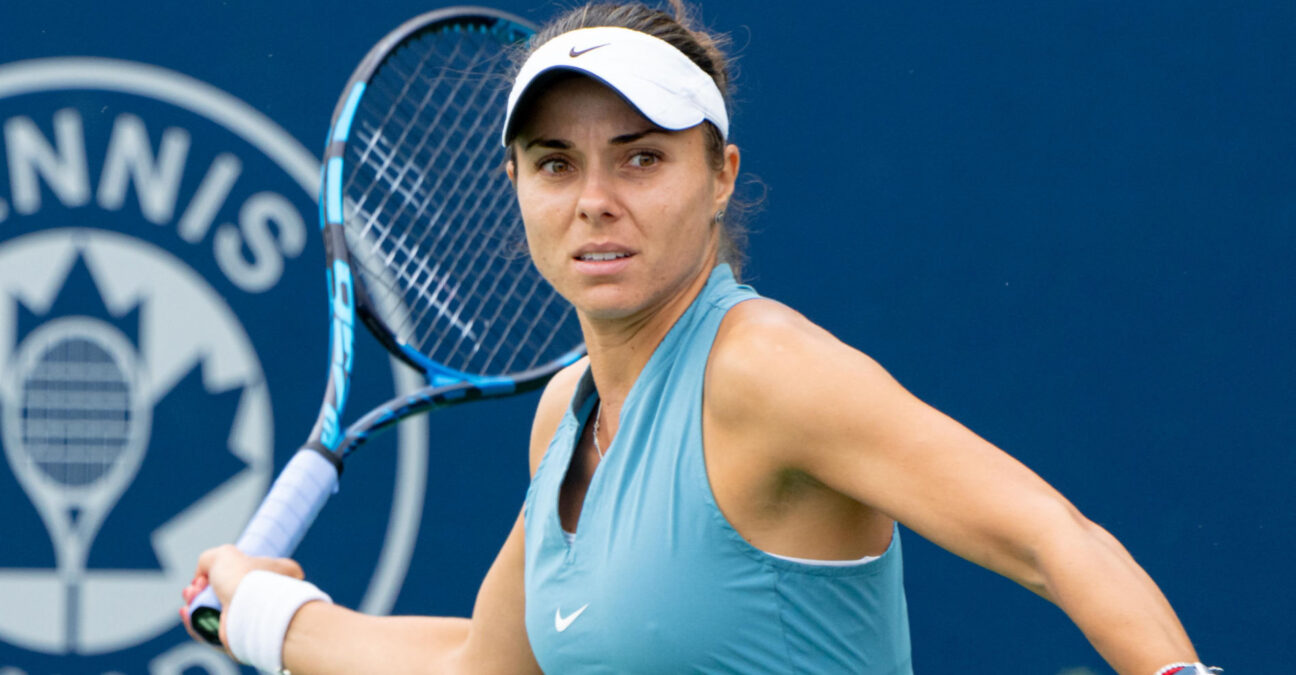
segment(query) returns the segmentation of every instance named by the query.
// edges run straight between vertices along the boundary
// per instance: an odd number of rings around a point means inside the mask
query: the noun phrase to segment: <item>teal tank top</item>
[[[558,514],[559,492],[577,441],[598,396],[586,371],[529,487],[525,508],[525,615],[529,642],[542,669],[548,674],[589,673],[865,673],[869,675],[912,675],[898,530],[885,554],[871,561],[843,566],[812,565],[776,557],[754,548],[727,521],[714,500],[704,465],[701,412],[704,369],[721,320],[730,307],[758,295],[749,287],[737,285],[727,264],[716,267],[704,290],[666,335],[635,382],[624,404],[614,442],[589,484],[574,538],[568,544]]]

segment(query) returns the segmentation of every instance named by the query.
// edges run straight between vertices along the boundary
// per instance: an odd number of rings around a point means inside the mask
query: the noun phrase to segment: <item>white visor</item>
[[[575,30],[559,35],[537,48],[523,65],[511,90],[501,140],[505,146],[516,133],[514,115],[518,104],[539,76],[557,70],[566,70],[588,75],[614,90],[651,122],[667,130],[683,130],[697,125],[705,120],[713,123],[724,138],[728,138],[728,118],[723,97],[713,79],[684,54],[665,41],[638,31],[617,27],[595,27]]]

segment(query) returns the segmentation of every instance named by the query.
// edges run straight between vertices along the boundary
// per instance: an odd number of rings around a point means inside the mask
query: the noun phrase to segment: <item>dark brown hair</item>
[[[530,42],[527,49],[517,60],[518,69],[532,51],[557,36],[578,29],[604,26],[627,28],[656,37],[670,44],[685,55],[714,80],[728,106],[730,99],[730,75],[729,60],[723,51],[730,41],[727,36],[708,32],[694,27],[692,14],[682,0],[667,0],[674,15],[637,3],[611,4],[588,4],[572,9],[545,25]],[[737,277],[741,270],[746,233],[740,222],[739,212],[745,206],[732,197],[720,220],[720,261],[729,263]],[[703,127],[708,164],[715,172],[723,169],[726,140],[712,123],[705,121]]]

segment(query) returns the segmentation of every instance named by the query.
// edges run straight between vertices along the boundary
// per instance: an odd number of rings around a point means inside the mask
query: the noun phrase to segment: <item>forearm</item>
[[[366,615],[335,605],[317,602],[304,605],[294,617],[284,641],[283,660],[285,668],[296,675],[323,675],[373,672],[379,663],[383,672],[404,673],[459,673],[457,659],[467,641],[471,621],[461,618],[421,617],[378,617]]]
[[[419,617],[372,617],[326,603],[310,603],[301,607],[289,626],[283,645],[283,664],[296,675],[319,675],[381,672],[406,673],[445,673],[451,675],[541,675],[525,632],[523,577],[523,519],[520,513],[512,532],[483,581],[470,619]]]
[[[1189,639],[1169,603],[1153,581],[1118,541],[1102,528],[1076,513],[1067,533],[1049,538],[1049,543],[1038,550],[1036,564],[1041,576],[1038,591],[1065,611],[1109,664],[1121,675],[1151,675],[1164,665],[1175,662],[1194,662],[1198,659]]]

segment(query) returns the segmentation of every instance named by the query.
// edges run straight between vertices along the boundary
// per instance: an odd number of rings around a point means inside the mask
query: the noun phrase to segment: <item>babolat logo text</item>
[[[315,218],[318,161],[278,125],[223,91],[175,72],[138,63],[99,59],[49,59],[0,65],[0,445],[0,642],[0,675],[48,673],[236,673],[237,667],[217,651],[191,642],[178,623],[179,597],[201,549],[234,540],[277,471],[306,436],[327,373],[327,304]],[[307,538],[302,557],[330,560],[312,576],[341,601],[367,612],[388,612],[405,574],[422,509],[426,426],[406,424],[395,435],[397,462],[378,462],[370,478],[346,485],[338,498],[361,502],[331,534]],[[360,395],[360,407],[418,384],[374,348],[358,367],[394,373],[390,386]]]

